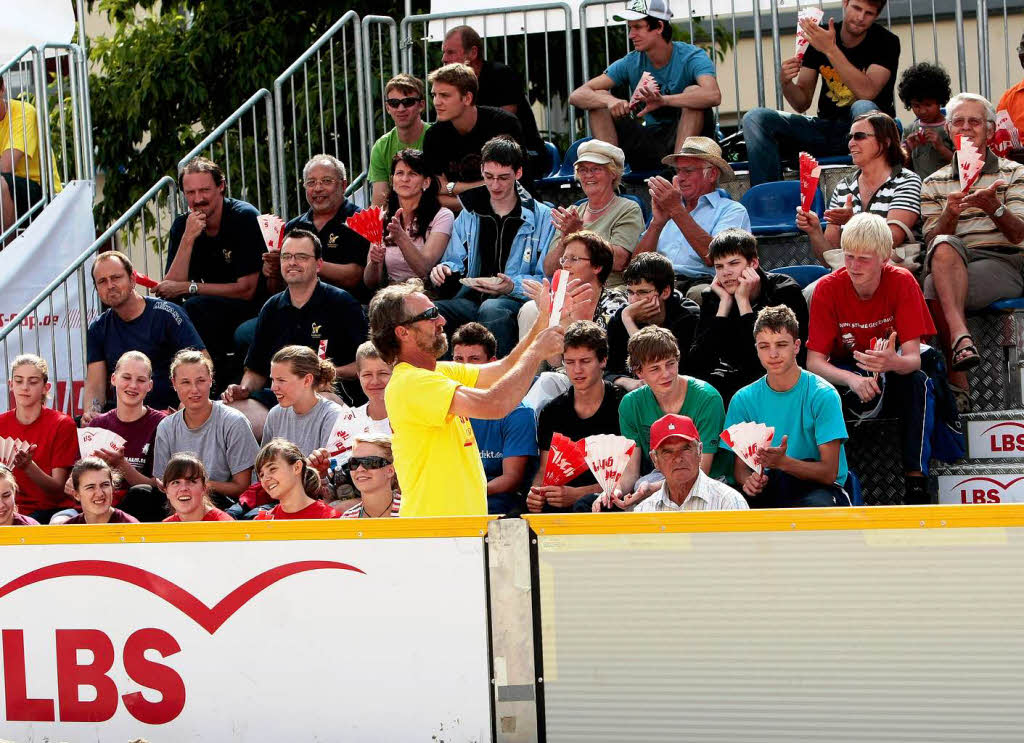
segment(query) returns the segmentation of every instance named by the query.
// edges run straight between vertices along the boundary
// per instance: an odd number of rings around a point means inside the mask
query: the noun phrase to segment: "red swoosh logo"
[[[1010,421],[1002,421],[986,429],[982,433],[987,433],[997,428],[1004,426],[1012,426],[1020,428],[1024,428],[1024,424],[1018,422]]]
[[[366,574],[358,568],[344,563],[329,561],[299,561],[272,568],[246,581],[211,608],[180,586],[156,574],[134,566],[104,560],[79,560],[59,563],[31,571],[0,587],[0,598],[24,587],[49,579],[76,576],[104,577],[122,581],[146,590],[163,599],[188,616],[212,635],[242,606],[262,591],[280,580],[302,572],[325,569],[346,570]]]
[[[1018,477],[1009,481],[1005,484],[999,481],[989,477],[978,476],[965,479],[953,486],[955,487],[959,487],[965,484],[975,482],[988,482],[996,485],[1005,490],[1009,488],[1016,483],[1024,479],[1024,477]]]

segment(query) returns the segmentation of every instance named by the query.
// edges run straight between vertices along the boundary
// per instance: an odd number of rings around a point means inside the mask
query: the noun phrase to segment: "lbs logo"
[[[1019,456],[1024,455],[1024,424],[1012,421],[1002,421],[985,429],[982,433],[982,446],[987,448],[989,452],[998,456]]]
[[[11,722],[52,722],[59,718],[61,722],[104,722],[113,718],[121,701],[129,714],[142,723],[161,726],[179,717],[186,704],[186,681],[172,668],[152,659],[155,654],[164,659],[181,652],[181,645],[169,632],[154,628],[139,629],[126,638],[121,657],[125,675],[141,688],[121,692],[109,674],[115,662],[115,647],[108,633],[98,629],[55,629],[57,698],[29,698],[24,629],[3,628],[1,633],[6,721]],[[68,561],[33,570],[0,586],[0,600],[18,590],[51,579],[88,576],[118,580],[152,593],[183,613],[211,635],[252,598],[275,583],[296,574],[314,570],[344,570],[364,574],[358,567],[331,561],[298,561],[274,567],[244,582],[211,608],[186,590],[159,575],[131,565],[101,560]],[[159,693],[161,701],[152,702],[143,697],[143,689]],[[95,698],[82,699],[80,687],[92,687]],[[88,651],[88,660],[81,660],[80,650]],[[34,678],[31,685],[37,688],[42,681]]]
[[[954,503],[958,502],[964,504],[985,504],[1009,502],[1017,502],[1022,500],[1021,494],[1013,491],[1024,490],[1024,486],[1016,487],[1019,483],[1024,482],[1024,477],[1017,477],[1006,482],[1002,482],[992,477],[984,477],[979,476],[965,479],[954,484],[951,489]]]

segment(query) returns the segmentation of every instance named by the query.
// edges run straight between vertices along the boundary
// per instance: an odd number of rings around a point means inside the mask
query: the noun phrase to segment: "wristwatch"
[[[455,181],[449,181],[446,186],[447,196],[454,196],[455,189],[456,183]]]
[[[189,289],[188,290],[190,295],[198,295],[198,285],[196,281],[191,281],[189,285]]]
[[[1006,209],[1005,204],[1001,204],[992,214],[992,217],[996,219],[1000,218],[1006,213]]]

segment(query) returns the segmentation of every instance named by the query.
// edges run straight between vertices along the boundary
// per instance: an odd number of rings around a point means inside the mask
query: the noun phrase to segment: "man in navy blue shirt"
[[[536,469],[538,456],[536,418],[532,409],[521,403],[511,412],[499,420],[470,419],[481,457],[487,482],[488,514],[501,514],[525,510],[526,490]],[[457,329],[451,339],[454,362],[481,365],[495,361],[497,343],[494,335],[481,323],[469,322]]]
[[[93,265],[92,275],[100,300],[109,308],[89,324],[87,335],[87,367],[82,425],[86,425],[106,407],[109,377],[121,355],[130,350],[140,351],[150,358],[153,368],[153,388],[145,401],[151,408],[162,409],[178,406],[178,397],[170,385],[169,364],[178,351],[187,348],[205,349],[203,342],[185,312],[175,305],[160,299],[141,296],[136,289],[134,268],[129,258],[118,250],[99,254]]]
[[[266,387],[273,355],[286,345],[305,345],[335,362],[338,379],[336,390],[346,404],[358,405],[366,400],[358,384],[355,357],[358,346],[368,339],[367,323],[359,302],[347,292],[320,280],[317,274],[323,262],[321,244],[316,235],[304,230],[294,230],[287,234],[281,248],[281,267],[286,289],[270,298],[258,314],[254,339],[245,361],[245,368],[240,383],[229,385],[222,395],[224,401],[232,404],[246,414],[255,430],[261,430],[268,409],[277,402]]]

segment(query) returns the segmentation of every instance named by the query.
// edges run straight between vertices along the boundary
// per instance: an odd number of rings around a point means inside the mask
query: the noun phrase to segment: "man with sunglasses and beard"
[[[385,208],[390,190],[389,181],[391,164],[395,154],[404,149],[409,148],[422,151],[425,134],[431,125],[423,120],[425,87],[422,80],[404,73],[395,76],[385,85],[385,98],[386,110],[396,125],[375,142],[371,150],[367,179],[372,185],[372,205]]]
[[[509,414],[523,399],[542,360],[562,350],[564,330],[559,326],[548,328],[550,295],[545,283],[536,302],[542,310],[529,334],[503,359],[478,366],[436,361],[447,351],[448,342],[444,332],[445,321],[432,301],[424,294],[422,282],[414,280],[379,290],[369,306],[371,338],[383,361],[396,365],[384,396],[393,430],[394,466],[403,490],[401,516],[433,516],[486,515],[487,511],[487,482],[470,418],[497,420]],[[562,316],[569,318],[574,298],[570,293]]]

